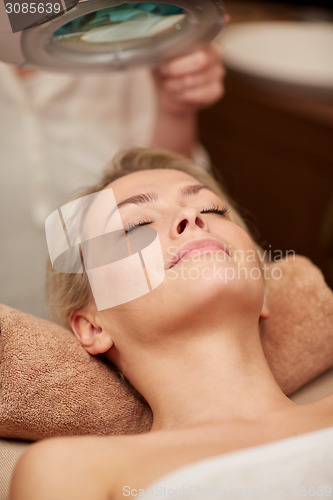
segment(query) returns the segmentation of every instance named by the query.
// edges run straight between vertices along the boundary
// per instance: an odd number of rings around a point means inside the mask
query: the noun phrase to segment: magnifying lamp
[[[224,24],[224,8],[221,0],[173,0],[152,2],[147,0],[135,1],[103,0],[0,0],[0,60],[26,68],[77,72],[119,70],[138,65],[154,65],[175,57],[188,53],[216,36]]]

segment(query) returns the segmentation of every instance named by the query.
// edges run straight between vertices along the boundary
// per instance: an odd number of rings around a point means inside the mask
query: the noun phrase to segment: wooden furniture
[[[329,284],[333,286],[333,93],[319,93],[306,89],[279,84],[246,75],[230,69],[226,79],[226,95],[215,107],[201,113],[200,120],[201,141],[207,149],[218,174],[222,176],[231,195],[251,214],[250,218],[260,233],[259,242],[275,256],[278,250],[286,251],[290,249],[307,256],[322,269]]]

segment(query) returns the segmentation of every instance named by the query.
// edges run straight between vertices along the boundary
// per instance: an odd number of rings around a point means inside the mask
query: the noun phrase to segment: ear
[[[113,341],[109,333],[97,325],[95,319],[82,310],[79,310],[74,312],[71,318],[70,323],[74,334],[78,339],[82,345],[89,354],[95,355],[107,352],[113,345]]]

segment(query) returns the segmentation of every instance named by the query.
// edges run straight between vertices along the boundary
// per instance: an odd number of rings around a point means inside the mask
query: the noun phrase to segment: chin
[[[256,266],[249,266],[240,270],[238,264],[234,262],[224,263],[215,261],[211,262],[189,263],[183,266],[176,266],[167,272],[166,279],[172,291],[171,297],[173,302],[182,303],[192,308],[215,307],[218,303],[220,309],[224,305],[228,305],[228,307],[239,307],[242,303],[246,308],[251,307],[255,309],[261,310],[264,294],[264,285],[260,269]]]
[[[238,273],[239,263],[231,261],[227,263],[214,260],[210,262],[202,260],[198,262],[188,262],[173,267],[166,271],[165,278],[162,284],[152,291],[126,305],[126,310],[134,312],[142,318],[149,318],[148,329],[153,328],[161,329],[170,328],[175,330],[185,321],[206,323],[214,318],[218,321],[231,314],[237,315],[242,311],[247,311],[252,314],[258,314],[258,321],[263,302],[264,292],[264,285],[260,270],[254,265],[246,267],[246,272]]]

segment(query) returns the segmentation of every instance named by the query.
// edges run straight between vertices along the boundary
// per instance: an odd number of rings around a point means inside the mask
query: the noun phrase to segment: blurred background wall
[[[224,181],[230,193],[246,210],[245,214],[251,221],[261,244],[268,250],[293,250],[297,253],[308,256],[322,269],[329,284],[333,286],[333,86],[323,88],[300,81],[292,83],[256,75],[226,61],[227,74],[225,98],[214,107],[202,113],[200,119],[200,131],[203,143],[210,153],[215,169]],[[231,23],[224,29],[223,37],[236,25],[260,22],[296,23],[289,26],[314,23],[321,29],[333,29],[333,16],[332,3],[325,0],[311,1],[292,0],[285,2],[225,0],[226,9],[231,16]],[[328,63],[333,70],[333,41]]]

